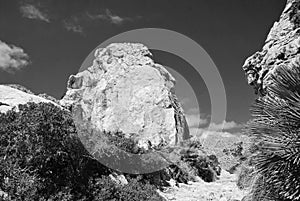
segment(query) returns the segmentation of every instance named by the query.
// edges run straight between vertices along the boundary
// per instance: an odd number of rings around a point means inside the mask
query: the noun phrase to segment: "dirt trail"
[[[246,192],[239,190],[236,184],[237,177],[235,174],[231,174],[225,171],[222,171],[220,179],[215,182],[207,183],[203,181],[195,182],[191,182],[188,184],[180,184],[179,187],[175,187],[169,188],[163,192],[160,192],[160,194],[170,201],[240,201],[246,193]]]

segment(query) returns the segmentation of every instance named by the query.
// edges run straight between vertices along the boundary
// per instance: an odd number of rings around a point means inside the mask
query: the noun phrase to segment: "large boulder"
[[[83,123],[88,121],[92,125],[92,130],[101,133],[107,133],[110,135],[121,134],[123,137],[133,139],[137,146],[146,150],[160,148],[166,146],[178,145],[185,139],[189,138],[189,132],[183,111],[175,95],[175,80],[171,74],[161,65],[154,62],[147,47],[142,44],[132,43],[114,43],[104,48],[100,48],[95,51],[93,65],[78,74],[70,76],[67,86],[67,91],[60,104],[71,109],[73,111],[77,110],[76,122]]]
[[[262,50],[258,51],[246,60],[243,66],[243,68],[246,73],[249,84],[253,85],[256,91],[264,95],[268,86],[272,83],[272,75],[276,75],[276,69],[282,65],[288,66],[292,68],[296,67],[299,68],[300,42],[300,0],[288,0],[285,8],[280,17],[279,21],[275,22],[268,35]]]
[[[21,104],[25,104],[29,102],[40,103],[40,102],[51,103],[58,106],[59,105],[52,101],[35,95],[24,87],[17,85],[0,85],[0,111],[1,113],[5,113],[9,110],[13,109],[14,107],[17,111],[18,109],[18,105]]]

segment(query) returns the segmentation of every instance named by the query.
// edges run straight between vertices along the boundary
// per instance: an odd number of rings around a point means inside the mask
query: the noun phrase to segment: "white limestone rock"
[[[155,148],[167,145],[176,145],[185,138],[189,138],[189,132],[182,108],[175,95],[175,80],[171,74],[161,65],[156,63],[152,60],[150,51],[143,44],[131,43],[114,43],[105,48],[98,49],[95,53],[95,58],[92,66],[87,69],[75,75],[71,75],[68,82],[67,91],[60,104],[67,107],[80,109],[79,115],[82,121],[90,120],[92,127],[98,131],[112,134],[117,133],[122,133],[125,137],[134,139],[138,146],[146,150],[150,148]]]
[[[300,60],[300,17],[299,13],[300,7],[300,0],[288,0],[285,8],[282,13],[278,22],[275,22],[268,35],[262,50],[258,51],[248,58],[244,63],[243,68],[246,73],[249,84],[254,86],[255,91],[260,93],[260,94],[264,95],[268,86],[272,83],[272,75],[276,75],[276,69],[281,65],[285,65],[291,67],[299,67]]]
[[[58,106],[58,104],[54,103],[54,102],[41,97],[35,95],[30,93],[27,93],[25,92],[9,86],[4,85],[0,85],[0,111],[1,113],[5,113],[9,110],[13,109],[15,107],[17,111],[18,109],[18,105],[21,104],[25,104],[29,102],[40,103],[40,102],[51,103]]]

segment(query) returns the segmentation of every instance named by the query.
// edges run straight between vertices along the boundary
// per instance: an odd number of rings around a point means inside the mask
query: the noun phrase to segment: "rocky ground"
[[[162,192],[159,193],[169,201],[240,201],[246,194],[246,192],[239,189],[236,185],[237,175],[235,174],[231,174],[227,172],[222,170],[220,178],[216,182],[212,182],[208,183],[203,181],[195,182],[189,182],[189,184],[179,184],[180,187],[176,186],[166,189]]]

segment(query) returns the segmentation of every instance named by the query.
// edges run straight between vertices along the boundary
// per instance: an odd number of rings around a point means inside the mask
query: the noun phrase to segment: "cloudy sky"
[[[18,83],[37,93],[45,92],[59,99],[65,93],[67,80],[70,74],[77,73],[85,57],[100,43],[117,34],[134,29],[143,28],[162,28],[172,30],[183,34],[191,38],[203,47],[214,61],[221,75],[226,89],[227,101],[227,115],[224,127],[224,132],[240,128],[250,117],[249,108],[255,97],[252,89],[247,84],[241,67],[246,58],[261,48],[269,30],[278,18],[284,7],[285,0],[191,0],[187,1],[179,0],[113,0],[109,1],[95,0],[45,0],[41,1],[31,0],[0,0],[0,84],[9,83]],[[208,91],[202,79],[195,76],[187,70],[183,78],[178,71],[191,68],[185,61],[173,55],[158,51],[153,51],[155,61],[170,67],[170,71],[177,79],[176,92],[184,107],[190,126],[192,130],[199,126],[206,127],[210,120],[211,105]],[[196,97],[190,85],[197,86]],[[215,130],[220,130],[220,125],[213,125]],[[197,97],[199,102],[200,108],[198,108]]]

